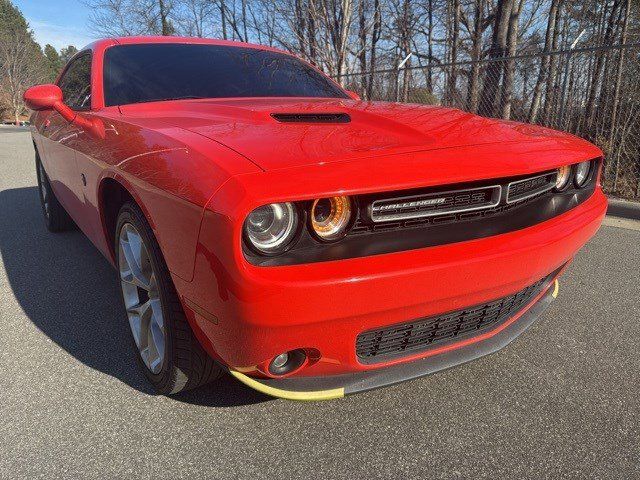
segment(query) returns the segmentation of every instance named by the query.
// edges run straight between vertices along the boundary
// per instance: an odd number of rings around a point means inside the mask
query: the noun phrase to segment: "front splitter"
[[[342,397],[346,395],[388,386],[414,379],[456,366],[495,352],[505,347],[521,334],[541,316],[558,294],[559,284],[557,278],[546,285],[544,293],[514,321],[489,338],[425,358],[385,368],[350,374],[322,377],[306,377],[275,379],[257,379],[230,368],[229,373],[246,385],[265,394],[280,398],[305,401],[328,400]]]

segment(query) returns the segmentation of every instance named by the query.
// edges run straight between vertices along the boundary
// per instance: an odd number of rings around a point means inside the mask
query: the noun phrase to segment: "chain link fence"
[[[607,192],[616,196],[640,200],[640,44],[632,44],[519,55],[514,57],[423,66],[347,74],[338,79],[346,88],[356,91],[365,99],[451,106],[486,116],[534,123],[574,133],[597,144],[605,153],[604,187]]]

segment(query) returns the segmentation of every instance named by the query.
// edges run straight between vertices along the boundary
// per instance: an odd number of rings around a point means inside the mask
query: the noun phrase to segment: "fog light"
[[[285,366],[289,359],[289,355],[288,353],[284,353],[275,357],[271,363],[271,366],[275,369],[280,369]]]
[[[277,355],[271,361],[268,367],[269,373],[275,376],[282,376],[293,372],[299,369],[306,361],[306,355],[305,351],[301,349],[297,349]]]

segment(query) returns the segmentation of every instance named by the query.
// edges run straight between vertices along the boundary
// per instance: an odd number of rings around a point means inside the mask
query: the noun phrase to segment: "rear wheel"
[[[160,394],[170,394],[198,387],[220,376],[222,369],[204,351],[195,337],[188,323],[169,273],[152,230],[138,206],[132,203],[125,203],[120,210],[116,227],[115,249],[122,296],[132,334],[132,338],[138,361],[145,375]]]
[[[52,232],[60,232],[74,228],[73,221],[57,199],[51,187],[50,183],[39,156],[36,151],[36,166],[38,186],[39,196],[47,229]]]

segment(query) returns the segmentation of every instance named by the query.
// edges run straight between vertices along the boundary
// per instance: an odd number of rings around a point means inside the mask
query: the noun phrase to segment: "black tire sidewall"
[[[156,375],[148,368],[142,359],[129,324],[128,318],[125,313],[126,322],[129,327],[130,341],[138,363],[148,380],[161,392],[167,392],[172,385],[174,373],[173,356],[174,335],[173,320],[170,309],[168,308],[169,302],[165,284],[172,279],[161,278],[165,273],[164,260],[158,257],[155,238],[151,237],[151,229],[146,219],[138,207],[130,203],[125,203],[120,210],[117,221],[114,242],[114,248],[118,286],[123,307],[125,309],[124,295],[120,284],[119,267],[119,237],[122,226],[129,222],[136,228],[141,237],[149,255],[153,270],[157,276],[158,290],[162,309],[165,334],[165,352],[161,370]]]
[[[38,187],[38,196],[40,200],[41,208],[47,229],[53,230],[51,209],[52,205],[51,201],[53,196],[54,196],[49,182],[47,178],[38,155],[36,153],[36,171]],[[43,185],[49,196],[49,212],[46,211],[42,191]]]
[[[43,165],[39,154],[36,149],[36,172],[38,187],[38,197],[39,197],[46,228],[53,233],[59,233],[65,231],[70,230],[75,228],[75,224],[67,212],[57,198],[51,184]],[[46,189],[48,196],[49,210],[47,214],[44,204],[44,199],[42,193],[42,186]]]

